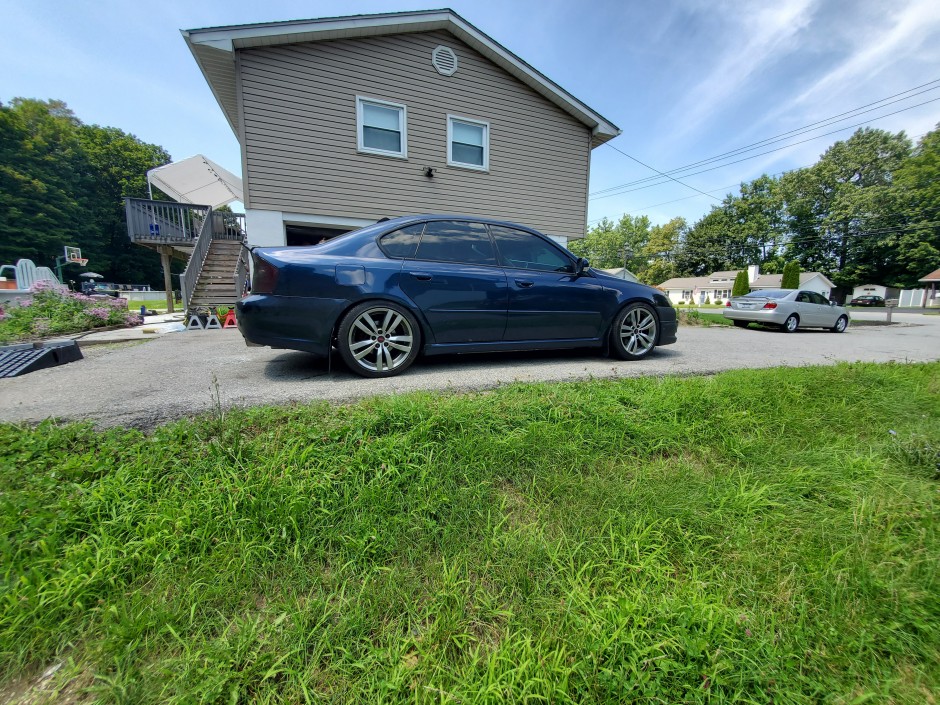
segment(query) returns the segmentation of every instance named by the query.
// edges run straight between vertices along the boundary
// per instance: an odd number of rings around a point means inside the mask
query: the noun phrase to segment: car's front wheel
[[[614,320],[611,332],[611,346],[615,355],[620,359],[629,360],[636,360],[644,358],[655,348],[658,332],[658,323],[655,312],[648,305],[641,303],[634,303],[625,307]]]
[[[414,361],[418,354],[420,345],[420,329],[414,316],[405,308],[392,302],[366,302],[353,308],[344,316],[338,330],[337,340],[339,352],[345,363],[353,372],[365,377],[376,378],[394,376],[406,370]]]
[[[836,333],[843,333],[847,329],[848,325],[848,317],[844,316],[840,316],[836,323],[830,330]]]

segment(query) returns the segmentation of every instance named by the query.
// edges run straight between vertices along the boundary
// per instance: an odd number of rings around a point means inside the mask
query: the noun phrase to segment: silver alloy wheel
[[[638,307],[629,311],[622,321],[620,329],[620,338],[624,348],[629,355],[641,356],[650,351],[655,345],[657,329],[655,316],[645,308]]]
[[[414,333],[408,320],[400,312],[384,307],[375,307],[361,313],[350,327],[346,342],[349,352],[359,366],[374,372],[382,372],[396,369],[407,361],[414,345]]]
[[[794,315],[790,315],[786,320],[784,324],[785,330],[788,332],[795,332],[798,327],[798,318]]]
[[[845,316],[841,316],[837,321],[835,328],[837,332],[841,333],[845,331],[848,325],[848,321]]]

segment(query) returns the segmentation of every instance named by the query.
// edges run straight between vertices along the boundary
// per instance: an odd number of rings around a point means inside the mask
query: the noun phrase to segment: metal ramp
[[[64,364],[82,359],[84,359],[76,340],[42,343],[30,343],[0,347],[0,378],[15,377],[39,370]]]

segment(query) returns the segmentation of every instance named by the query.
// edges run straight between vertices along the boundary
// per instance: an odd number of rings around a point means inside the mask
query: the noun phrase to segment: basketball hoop
[[[66,246],[64,248],[65,262],[80,263],[83,261],[80,248],[76,247]],[[87,263],[87,258],[85,258],[83,262]]]
[[[85,267],[88,263],[88,259],[86,258],[77,258],[77,259],[70,260],[81,267]]]

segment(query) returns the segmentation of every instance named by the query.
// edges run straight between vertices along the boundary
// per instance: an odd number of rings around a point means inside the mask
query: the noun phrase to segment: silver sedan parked
[[[771,289],[756,291],[731,299],[723,313],[724,317],[733,321],[736,326],[745,327],[752,322],[779,326],[784,332],[792,333],[801,327],[821,327],[837,333],[843,333],[848,326],[849,318],[845,308],[837,305],[816,292],[790,289]]]

